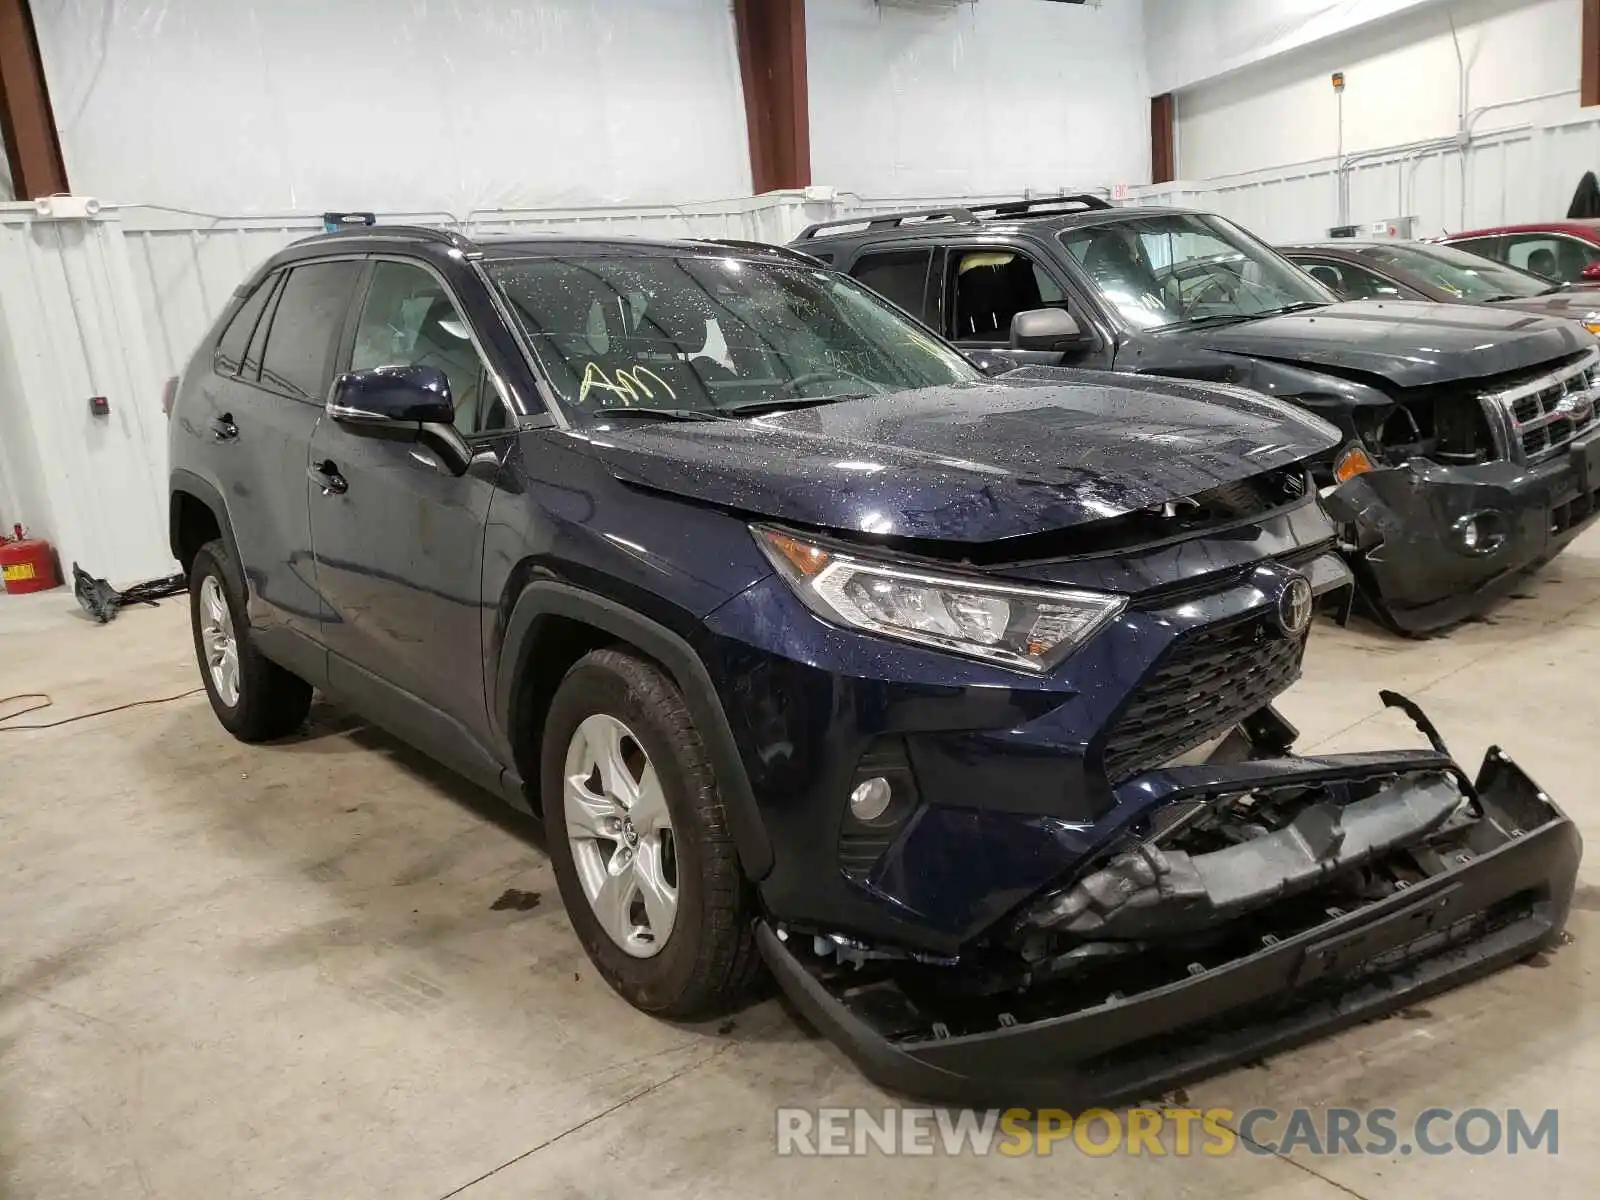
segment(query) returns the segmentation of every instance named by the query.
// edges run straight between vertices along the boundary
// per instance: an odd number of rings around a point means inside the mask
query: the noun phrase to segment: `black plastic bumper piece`
[[[1325,508],[1335,520],[1353,531],[1360,548],[1349,556],[1361,593],[1390,627],[1407,634],[1424,634],[1455,624],[1477,613],[1510,590],[1529,571],[1548,561],[1600,514],[1600,435],[1599,431],[1576,440],[1553,457],[1532,467],[1506,461],[1463,467],[1443,466],[1424,459],[1359,475],[1325,495]],[[1461,528],[1475,520],[1481,521],[1479,547],[1469,551],[1461,540]]]
[[[1004,1013],[991,1029],[951,1036],[874,1021],[871,1008],[852,1003],[848,974],[829,973],[764,922],[757,929],[758,945],[780,984],[802,1013],[852,1058],[870,1079],[890,1090],[927,1101],[976,1106],[1053,1106],[1071,1109],[1151,1099],[1173,1087],[1418,1002],[1553,945],[1561,938],[1575,883],[1582,842],[1574,826],[1513,762],[1492,749],[1478,778],[1478,790],[1496,821],[1511,835],[1496,847],[1384,899],[1187,979],[1126,997],[1114,996],[1066,1015],[1019,1022]]]

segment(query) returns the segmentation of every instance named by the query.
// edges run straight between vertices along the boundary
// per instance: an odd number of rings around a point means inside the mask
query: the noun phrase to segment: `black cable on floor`
[[[91,718],[110,714],[137,707],[163,704],[189,697],[204,691],[204,687],[197,687],[175,695],[137,700],[102,709],[75,715],[55,721],[20,725],[8,724],[15,718],[50,707],[54,702],[50,695],[41,693],[22,693],[0,698],[0,707],[16,701],[31,700],[39,702],[0,717],[0,732],[51,729]]]

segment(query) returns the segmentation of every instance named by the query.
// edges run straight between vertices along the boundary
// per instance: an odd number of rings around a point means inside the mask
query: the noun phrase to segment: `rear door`
[[[217,369],[223,381],[215,393],[205,435],[213,439],[222,469],[219,474],[249,590],[249,617],[263,651],[320,687],[325,660],[318,646],[323,613],[310,542],[307,468],[312,435],[321,415],[334,353],[360,269],[359,261],[345,259],[294,264],[275,273],[248,299],[218,344]]]

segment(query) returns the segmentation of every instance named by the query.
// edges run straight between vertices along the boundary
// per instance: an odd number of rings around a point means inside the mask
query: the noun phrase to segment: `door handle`
[[[238,437],[239,431],[230,413],[223,413],[211,420],[210,425],[215,441],[222,442],[233,440]]]
[[[330,459],[307,467],[307,477],[321,489],[322,495],[327,496],[345,493],[348,489],[348,482]]]

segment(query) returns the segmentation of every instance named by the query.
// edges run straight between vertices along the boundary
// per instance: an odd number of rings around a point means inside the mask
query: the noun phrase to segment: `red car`
[[[1559,283],[1586,285],[1600,284],[1600,219],[1571,219],[1537,223],[1501,226],[1450,234],[1431,240],[1446,243]]]

